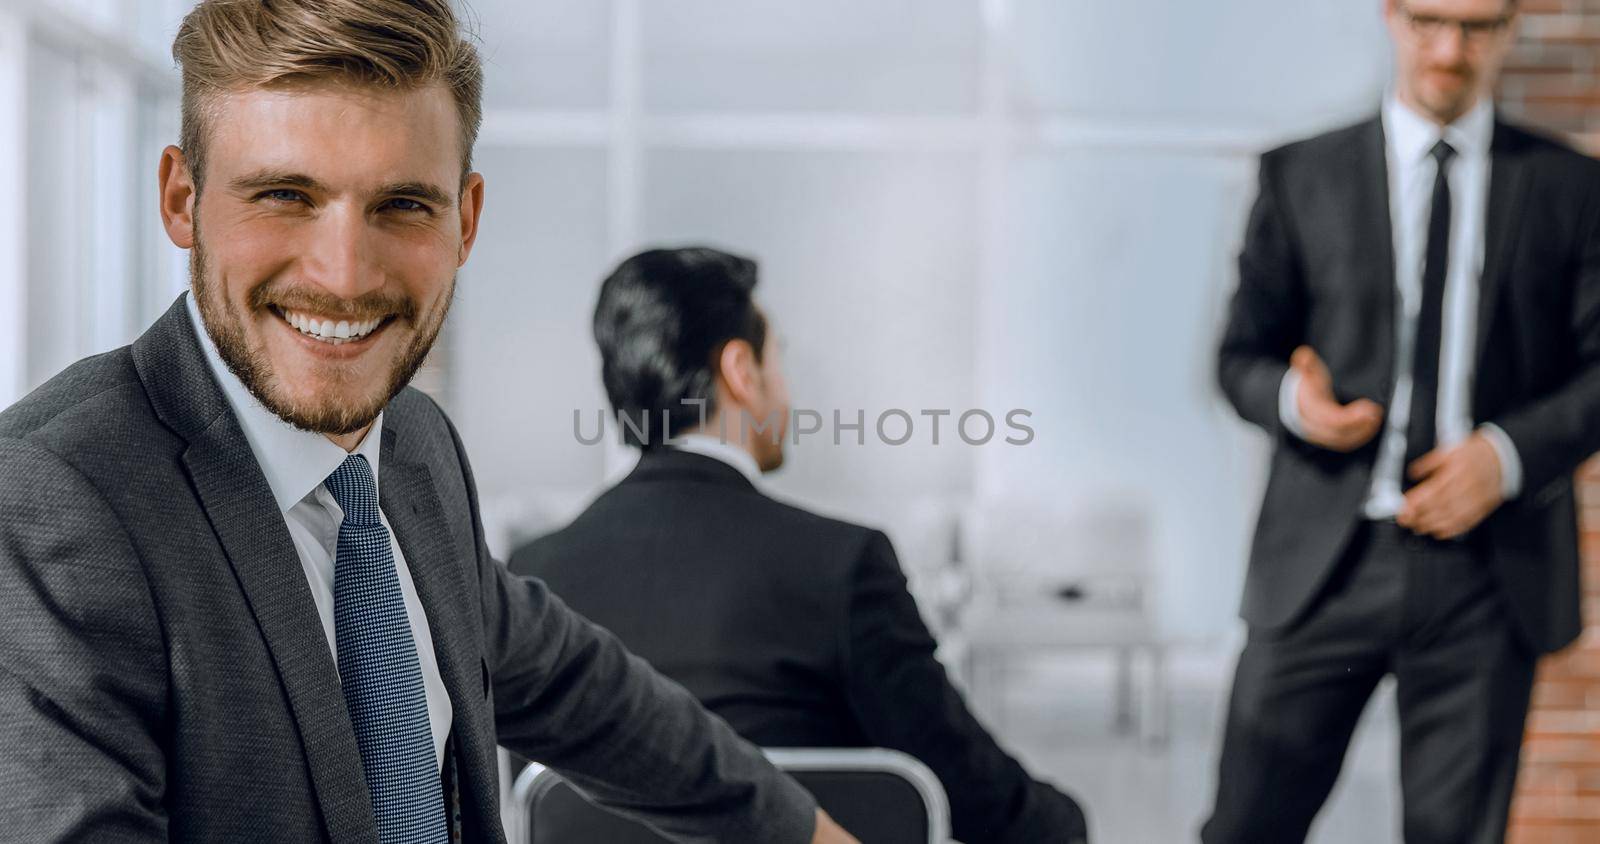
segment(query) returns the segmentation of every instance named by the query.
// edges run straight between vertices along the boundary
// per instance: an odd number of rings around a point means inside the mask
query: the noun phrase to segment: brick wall
[[[1589,844],[1600,841],[1600,458],[1580,471],[1587,632],[1577,645],[1542,662],[1529,719],[1518,794],[1512,810],[1512,844]],[[1509,115],[1563,133],[1592,153],[1600,154],[1600,0],[1524,0],[1518,43],[1508,63],[1502,85],[1501,104]]]
[[[1523,13],[1518,28],[1518,42],[1509,58],[1502,81],[1501,102],[1508,112],[1545,127],[1563,132],[1591,151],[1600,152],[1600,0],[1522,0]]]
[[[1576,645],[1542,662],[1536,684],[1524,747],[1518,793],[1512,809],[1512,844],[1592,844],[1600,841],[1600,460],[1592,460],[1580,474],[1582,493],[1586,632]]]

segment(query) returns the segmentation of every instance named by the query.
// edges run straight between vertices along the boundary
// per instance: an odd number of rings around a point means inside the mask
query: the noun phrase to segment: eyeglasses
[[[1460,29],[1464,43],[1474,46],[1484,44],[1507,29],[1512,18],[1510,13],[1493,18],[1465,19],[1415,13],[1403,3],[1397,2],[1396,7],[1399,14],[1406,21],[1414,35],[1425,41],[1432,41],[1444,36],[1452,29]]]

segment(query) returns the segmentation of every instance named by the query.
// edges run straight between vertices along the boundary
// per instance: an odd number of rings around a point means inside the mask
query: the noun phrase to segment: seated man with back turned
[[[933,769],[949,795],[955,837],[966,842],[1080,842],[1086,840],[1085,816],[1070,797],[1030,777],[974,719],[934,656],[935,643],[920,616],[886,535],[783,504],[759,492],[753,481],[780,466],[789,405],[775,334],[751,297],[757,276],[754,262],[707,248],[647,251],[624,262],[603,285],[594,318],[606,390],[615,409],[636,422],[645,414],[652,428],[620,426],[629,441],[644,450],[637,468],[564,529],[519,548],[509,563],[514,573],[542,577],[571,607],[618,635],[629,648],[684,686],[749,740],[768,747],[885,747],[907,752]]]

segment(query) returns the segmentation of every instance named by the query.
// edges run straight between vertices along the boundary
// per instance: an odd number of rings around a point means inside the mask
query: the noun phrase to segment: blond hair
[[[477,51],[458,23],[449,0],[203,0],[184,18],[173,44],[173,57],[182,69],[181,144],[197,189],[203,177],[207,119],[218,94],[230,91],[330,78],[343,78],[362,84],[406,90],[442,83],[452,91],[459,119],[463,177],[468,172],[481,118],[482,70]]]

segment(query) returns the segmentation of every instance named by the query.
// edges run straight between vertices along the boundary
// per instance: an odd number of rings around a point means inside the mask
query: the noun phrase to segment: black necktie
[[[1437,396],[1442,335],[1442,314],[1447,275],[1451,221],[1451,196],[1448,181],[1448,167],[1456,151],[1442,139],[1432,149],[1430,153],[1437,163],[1421,288],[1421,302],[1416,325],[1410,410],[1406,436],[1405,460],[1407,465],[1433,449],[1436,441]],[[1412,486],[1407,474],[1403,486]]]

